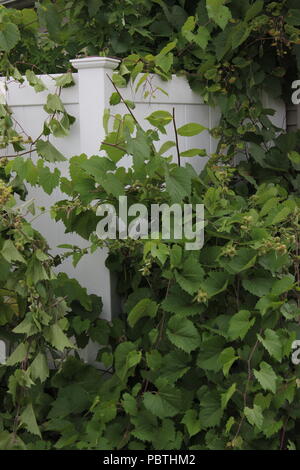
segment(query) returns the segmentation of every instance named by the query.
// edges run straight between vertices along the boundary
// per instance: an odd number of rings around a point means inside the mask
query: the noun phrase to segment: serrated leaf
[[[123,381],[126,377],[128,373],[131,373],[130,369],[134,367],[141,361],[142,357],[141,352],[136,350],[136,346],[131,342],[127,341],[118,345],[115,351],[115,367],[116,375]]]
[[[261,407],[255,404],[253,408],[245,407],[244,409],[244,413],[248,421],[252,426],[256,426],[259,429],[261,429],[263,424],[263,417]]]
[[[41,140],[38,140],[36,144],[37,153],[48,161],[51,162],[65,161],[67,159],[48,141]]]
[[[218,363],[219,362],[222,366],[222,368],[224,376],[227,377],[231,368],[235,361],[236,361],[240,358],[235,354],[235,352],[234,348],[230,347],[228,347],[221,352]]]
[[[254,369],[254,375],[264,390],[269,390],[273,393],[275,394],[276,392],[276,385],[277,377],[273,369],[270,365],[263,361],[260,365],[260,369],[259,371]]]
[[[46,357],[44,353],[39,352],[30,366],[30,374],[32,378],[34,381],[38,379],[43,383],[49,376],[49,371],[48,362]]]
[[[193,38],[193,42],[194,42],[204,50],[205,50],[210,39],[210,34],[208,30],[205,26],[199,26],[197,33],[198,34],[195,34]]]
[[[171,198],[172,202],[178,203],[182,202],[185,197],[190,196],[191,190],[191,176],[186,168],[181,167],[177,167],[166,174],[166,188]]]
[[[124,409],[126,413],[132,415],[132,416],[136,416],[138,412],[136,400],[133,396],[128,393],[124,393],[123,398],[121,402]]]
[[[197,303],[193,303],[193,297],[188,294],[182,290],[178,285],[175,285],[170,288],[167,298],[163,301],[161,305],[162,309],[168,312],[177,314],[183,317],[188,316],[199,314],[203,310],[203,306]]]
[[[135,306],[131,311],[129,314],[128,319],[128,324],[133,328],[136,324],[141,318],[148,317],[154,318],[157,312],[158,308],[158,304],[155,302],[149,299],[141,299]]]
[[[183,318],[179,315],[175,315],[168,321],[167,335],[170,341],[177,347],[188,353],[196,349],[200,344],[200,336],[198,331],[192,322],[186,318]]]
[[[281,340],[279,336],[278,336],[276,332],[270,329],[266,329],[264,333],[264,337],[263,339],[261,335],[258,335],[258,338],[265,348],[269,353],[271,357],[273,357],[280,362],[281,362],[283,353],[282,348]]]
[[[206,0],[206,5],[209,18],[213,20],[220,28],[224,30],[229,21],[232,17],[231,13],[228,7],[224,6],[225,0]]]
[[[24,258],[20,252],[17,249],[14,244],[11,240],[5,240],[1,251],[1,255],[5,258],[4,259],[10,263],[14,261],[18,261],[26,264],[26,262]]]
[[[29,432],[42,438],[40,430],[38,426],[32,404],[30,402],[20,416],[20,421],[25,427]]]
[[[20,343],[17,347],[9,357],[6,362],[7,367],[8,366],[12,366],[23,361],[26,357],[28,353],[28,345],[27,345],[24,343]]]
[[[183,425],[184,423],[186,427],[190,437],[191,437],[199,433],[201,429],[201,423],[199,419],[198,414],[195,409],[191,409],[187,411],[186,412],[181,422]]]
[[[222,409],[224,409],[226,408],[229,401],[232,397],[234,394],[236,390],[236,383],[233,383],[227,391],[221,394],[221,401]]]
[[[292,289],[294,285],[294,278],[291,276],[286,276],[281,279],[276,281],[275,281],[272,287],[271,294],[274,295],[278,296]]]
[[[60,351],[62,351],[66,348],[70,348],[74,349],[74,344],[72,344],[61,328],[56,324],[54,324],[47,328],[45,332],[45,337],[48,342],[49,343],[56,349]]]
[[[194,256],[192,256],[185,260],[183,264],[183,268],[180,272],[176,271],[175,274],[176,279],[181,288],[190,294],[194,294],[199,288],[203,279],[204,275],[204,270]]]
[[[55,78],[56,85],[59,87],[67,87],[73,85],[74,83],[73,77],[71,72],[67,72],[67,73]]]
[[[236,340],[237,338],[244,339],[245,336],[251,327],[253,326],[255,322],[255,318],[254,318],[250,320],[251,314],[249,311],[245,310],[241,310],[233,316],[230,320],[228,332],[229,337],[233,340]]]
[[[154,393],[148,392],[144,393],[143,400],[144,405],[146,409],[156,416],[160,418],[172,417],[176,415],[180,411],[181,405],[181,390],[169,387]]]
[[[269,293],[273,284],[274,284],[274,279],[270,278],[264,278],[256,277],[252,279],[244,279],[242,280],[242,284],[244,288],[245,289],[253,295],[259,297],[263,296]]]
[[[31,70],[26,70],[25,75],[28,82],[34,89],[37,92],[41,92],[47,89],[45,85],[41,79]]]
[[[200,399],[200,405],[201,409],[199,414],[199,418],[202,426],[205,429],[212,427],[218,426],[220,423],[223,414],[223,410],[222,410],[220,398],[216,392],[210,390],[205,393]]]

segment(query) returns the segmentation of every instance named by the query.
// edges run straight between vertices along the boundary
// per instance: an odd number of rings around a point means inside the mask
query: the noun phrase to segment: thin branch
[[[180,168],[181,164],[180,152],[179,148],[178,135],[176,126],[175,113],[175,109],[173,106],[173,112],[172,110],[173,118],[173,123],[175,135],[176,143],[177,157],[178,161],[178,165]]]
[[[108,74],[106,74],[111,83],[118,94],[121,100],[126,107],[129,112],[137,125],[140,126],[137,120],[132,111],[126,102],[126,101],[121,94],[119,90],[116,86],[111,78]]]

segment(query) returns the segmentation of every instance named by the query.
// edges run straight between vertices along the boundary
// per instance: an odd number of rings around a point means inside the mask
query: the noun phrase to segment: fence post
[[[105,132],[102,124],[104,109],[109,106],[109,99],[113,91],[113,87],[108,77],[112,75],[114,69],[118,67],[120,61],[116,59],[101,57],[87,57],[85,58],[71,60],[71,64],[78,70],[79,106],[80,144],[80,151],[88,156],[99,155],[100,146],[105,137]],[[119,306],[114,276],[109,271],[104,264],[107,253],[104,249],[99,251],[97,257],[93,256],[89,258],[90,268],[90,275],[95,276],[97,270],[101,265],[101,277],[99,274],[99,281],[106,286],[106,293],[103,299],[103,317],[111,321],[113,313],[117,311]],[[80,352],[82,359],[89,363],[94,363],[99,349],[99,346],[90,342],[86,348]],[[94,265],[98,262],[98,268]]]
[[[0,340],[0,365],[3,364],[5,364],[6,360],[6,343],[2,340]]]
[[[109,101],[113,88],[107,76],[111,76],[114,69],[118,66],[120,61],[116,59],[104,57],[85,57],[87,58],[75,59],[70,61],[74,68],[78,69],[79,101],[80,123],[80,132],[81,152],[90,156],[99,153],[100,145],[105,136],[102,121],[104,110],[109,105]]]

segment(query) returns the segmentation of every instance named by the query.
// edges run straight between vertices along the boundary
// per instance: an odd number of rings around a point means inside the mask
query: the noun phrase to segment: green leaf
[[[194,42],[204,50],[205,50],[210,39],[210,34],[208,30],[205,26],[199,26],[197,33],[193,38],[193,42]]]
[[[300,14],[299,9],[289,9],[286,19],[286,22],[290,25],[296,26],[300,25]]]
[[[224,339],[219,336],[212,335],[202,340],[197,360],[197,366],[201,369],[209,371],[219,372],[223,366],[223,362],[220,361],[220,356],[224,348]]]
[[[264,333],[265,338],[262,338],[261,335],[258,335],[258,338],[265,348],[269,353],[271,357],[273,357],[280,362],[281,362],[283,353],[282,348],[281,340],[279,336],[278,336],[276,332],[270,329],[266,329]]]
[[[245,336],[249,330],[254,324],[255,322],[255,318],[254,318],[250,320],[251,315],[250,311],[242,310],[237,313],[230,318],[228,333],[229,337],[233,340],[236,340],[237,338],[244,339]]]
[[[199,289],[204,276],[204,271],[199,262],[195,259],[194,254],[184,261],[183,265],[183,269],[179,272],[176,271],[175,276],[177,281],[181,288],[190,294],[193,294]]]
[[[158,155],[162,155],[170,149],[171,148],[176,146],[174,145],[176,145],[174,141],[166,141],[160,148],[158,152]]]
[[[56,85],[59,87],[68,87],[74,84],[74,82],[73,77],[71,72],[67,72],[67,73],[55,78]]]
[[[182,424],[185,424],[186,427],[190,437],[191,437],[199,433],[201,429],[201,423],[199,419],[198,414],[195,409],[189,409],[191,410],[187,410],[184,416],[181,421]]]
[[[130,415],[135,416],[137,415],[138,411],[136,400],[133,396],[128,393],[124,393],[121,403],[126,413]]]
[[[257,297],[261,297],[269,293],[273,284],[274,284],[274,280],[271,278],[266,278],[256,277],[252,279],[244,279],[242,280],[242,284],[244,288],[245,289],[253,295]]]
[[[299,171],[300,169],[300,153],[299,153],[295,151],[292,151],[288,153],[288,157],[290,161],[291,161],[294,168]]]
[[[236,25],[231,33],[232,48],[234,49],[238,47],[249,37],[251,30],[247,25],[245,22],[240,22],[240,23]]]
[[[276,297],[267,295],[260,298],[258,302],[256,303],[255,308],[260,311],[261,315],[263,316],[270,310],[275,310],[280,307],[285,302],[283,301],[278,301],[277,302]]]
[[[248,421],[252,426],[256,426],[259,429],[261,429],[263,424],[263,417],[261,407],[257,405],[255,405],[252,409],[248,407],[244,407],[244,413]]]
[[[146,118],[149,122],[151,124],[156,127],[160,127],[163,126],[163,127],[170,123],[173,119],[172,115],[168,112],[163,110],[159,110],[154,112]]]
[[[169,386],[161,389],[154,393],[148,392],[144,393],[143,401],[145,408],[149,411],[154,415],[160,418],[172,417],[176,415],[180,411],[182,403],[181,401],[182,397],[180,389]]]
[[[281,279],[276,281],[275,281],[272,287],[271,294],[274,295],[278,296],[290,290],[294,287],[294,282],[295,284],[294,278],[291,276],[286,276]]]
[[[201,289],[205,292],[207,293],[208,298],[210,298],[226,290],[228,284],[230,280],[230,276],[225,272],[221,271],[211,271],[208,276],[201,284]]]
[[[41,79],[37,76],[35,74],[32,70],[26,70],[25,75],[28,82],[34,89],[37,92],[41,92],[47,89],[47,88]]]
[[[176,40],[169,43],[162,49],[161,50],[158,55],[157,55],[155,59],[159,58],[157,57],[162,57],[166,55],[172,50],[176,47],[177,41],[178,40]]]
[[[177,347],[188,353],[196,349],[200,346],[200,336],[197,330],[191,321],[186,318],[183,318],[179,315],[175,315],[168,321],[167,335],[170,341]]]
[[[232,397],[234,394],[236,390],[236,383],[233,383],[227,391],[221,394],[221,403],[223,411],[226,408],[229,401]]]
[[[23,361],[26,357],[28,353],[28,345],[27,345],[24,343],[20,343],[7,360],[6,363],[7,366],[12,366]]]
[[[5,240],[1,252],[2,256],[10,263],[14,261],[18,261],[26,264],[26,262],[24,258],[21,254],[16,248],[14,244],[11,240]]]
[[[209,18],[213,20],[221,29],[225,29],[225,28],[229,21],[232,17],[231,13],[228,7],[224,6],[225,0],[206,0],[206,5]]]
[[[206,150],[204,149],[200,149],[194,148],[196,149],[190,149],[186,151],[180,153],[180,156],[186,158],[184,157],[189,158],[197,156],[206,156],[207,154]]]
[[[193,136],[197,135],[201,133],[205,130],[207,130],[207,128],[197,123],[191,123],[184,125],[177,129],[177,133],[181,136]]]
[[[115,92],[114,91],[110,97],[110,100],[109,101],[110,105],[116,105],[120,103],[121,102],[121,98],[119,94],[120,93]]]
[[[20,421],[30,433],[38,436],[42,438],[39,427],[38,426],[32,404],[31,403],[27,405],[25,409],[22,413],[20,417]]]
[[[171,268],[178,267],[181,265],[182,257],[182,248],[178,245],[173,245],[170,251],[170,258]]]
[[[7,52],[8,52],[19,42],[21,38],[19,30],[16,24],[12,23],[8,23],[2,22],[0,25],[0,50]]]
[[[48,362],[46,357],[44,353],[39,352],[30,366],[30,374],[32,378],[34,381],[38,379],[43,383],[49,376],[49,371]]]
[[[34,256],[29,260],[26,272],[26,277],[28,284],[32,285],[44,280],[49,280],[49,277],[42,263]]]
[[[62,351],[66,348],[70,348],[74,349],[74,344],[72,344],[68,338],[62,330],[57,324],[53,324],[45,330],[45,334],[44,335],[46,340],[56,349],[60,351]]]
[[[278,420],[276,414],[268,411],[265,414],[262,429],[263,432],[266,437],[269,438],[275,434],[279,434],[278,433],[283,426],[283,420]]]
[[[161,305],[162,309],[168,312],[177,314],[183,317],[195,315],[199,314],[203,310],[203,306],[197,303],[193,303],[193,297],[185,292],[177,285],[171,287],[169,291],[168,295]]]
[[[157,418],[150,412],[146,410],[142,410],[136,416],[131,418],[131,421],[134,426],[134,430],[132,431],[132,435],[138,439],[142,441],[148,441],[150,442],[154,440],[157,434]]]
[[[221,352],[218,362],[222,365],[222,368],[224,376],[227,377],[229,373],[231,367],[234,363],[235,361],[239,359],[239,358],[235,353],[235,352],[234,348],[230,347],[228,347]]]
[[[40,159],[38,162],[37,167],[38,171],[39,183],[45,192],[50,195],[56,187],[58,187],[60,180],[60,172],[56,167],[52,173],[51,171],[48,167],[44,166],[44,161]]]
[[[128,319],[128,324],[133,328],[136,324],[141,318],[148,317],[154,318],[156,315],[158,308],[158,304],[155,302],[149,299],[141,299],[135,306],[131,311],[129,314]]]
[[[242,248],[237,251],[236,256],[233,257],[229,262],[227,261],[223,263],[224,267],[229,273],[236,274],[240,272],[244,271],[252,267],[255,263],[257,256],[256,251],[249,248]]]
[[[169,53],[169,54],[162,56],[158,55],[155,59],[155,64],[163,70],[163,72],[168,73],[172,67],[174,58],[172,53]]]
[[[131,369],[137,365],[142,359],[142,355],[140,351],[137,351],[135,345],[131,342],[127,341],[122,343],[118,345],[115,351],[115,366],[116,374],[122,381],[126,379],[127,374],[133,372],[129,369]]]
[[[105,190],[108,194],[112,194],[113,196],[117,198],[122,195],[124,194],[124,188],[122,183],[116,174],[111,173],[107,173],[106,175],[101,178],[97,177],[95,179]]]
[[[207,390],[200,398],[200,405],[201,409],[199,414],[199,418],[202,426],[205,429],[218,426],[220,423],[223,413],[219,396],[214,390]]]
[[[60,98],[57,94],[48,94],[47,98],[47,102],[44,108],[47,113],[52,114],[58,111],[61,112],[65,112],[65,109],[63,104]]]
[[[165,177],[166,179],[166,187],[167,191],[171,197],[172,202],[179,203],[187,196],[189,196],[191,192],[191,176],[186,168],[180,167],[175,167],[170,173],[168,172]]]
[[[65,161],[67,159],[48,141],[41,140],[38,140],[36,144],[37,153],[48,161],[51,162]]]
[[[187,32],[192,32],[194,29],[196,24],[195,17],[193,16],[189,16],[183,25],[181,29],[181,32],[184,37]]]
[[[266,153],[264,149],[260,146],[254,143],[251,143],[250,148],[250,152],[253,157],[257,163],[259,163],[260,166],[264,167],[266,166],[265,161],[266,157]]]
[[[249,21],[260,13],[264,6],[264,1],[262,0],[257,0],[248,8],[247,9],[245,17],[245,21]]]
[[[276,392],[276,385],[277,377],[274,371],[270,365],[263,361],[260,365],[260,369],[259,371],[254,369],[254,374],[256,378],[257,379],[264,390],[269,390],[275,394]]]

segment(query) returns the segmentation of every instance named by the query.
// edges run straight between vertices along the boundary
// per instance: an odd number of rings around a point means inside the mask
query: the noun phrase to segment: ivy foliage
[[[151,129],[145,131],[135,118],[133,102],[124,102],[127,112],[123,117],[107,110],[103,120],[108,133],[101,146],[102,156],[75,155],[70,161],[70,178],[40,176],[53,161],[56,167],[63,158],[49,142],[51,134],[63,136],[73,122],[59,99],[59,88],[73,84],[70,72],[57,78],[57,92],[49,94],[44,109],[49,115],[37,140],[15,133],[11,112],[3,103],[0,125],[3,149],[12,143],[15,153],[1,169],[1,259],[0,298],[3,305],[1,335],[17,346],[1,370],[0,447],[36,449],[299,449],[299,368],[291,363],[292,342],[299,337],[299,192],[300,132],[288,133],[271,123],[273,111],[264,107],[262,91],[281,97],[290,74],[296,73],[300,22],[296,2],[244,1],[127,1],[119,2],[40,2],[36,12],[0,9],[3,20],[0,35],[1,65],[4,75],[23,81],[22,72],[37,92],[44,90],[42,79],[36,75],[36,67],[47,69],[55,63],[66,70],[66,60],[80,54],[106,53],[125,57],[113,79],[116,89],[110,100],[111,107],[122,101],[121,87],[131,80],[136,90],[148,83],[150,71],[168,80],[173,72],[186,75],[191,85],[210,104],[217,104],[221,111],[220,125],[209,131],[218,141],[217,151],[210,156],[204,169],[199,175],[184,158],[207,156],[202,149],[180,150],[176,136],[193,136],[205,130],[193,122],[177,128],[174,115],[162,110],[147,117]],[[66,246],[76,265],[87,250],[93,252],[105,245],[109,251],[107,265],[118,278],[118,291],[124,303],[112,323],[99,319],[99,299],[91,297],[66,275],[53,276],[53,263],[45,242],[19,214],[11,193],[25,194],[27,183],[41,185],[49,194],[56,185],[67,195],[52,208],[52,217],[89,242],[86,251]],[[129,204],[177,203],[204,204],[206,211],[205,244],[202,250],[187,252],[184,242],[172,239],[100,241],[95,234],[98,207],[110,201],[117,209],[118,197],[126,194]],[[104,372],[82,362],[69,341],[83,347],[90,338],[99,345],[98,359],[104,367]],[[174,141],[161,144],[168,125],[174,127]],[[133,163],[127,171],[119,165],[123,155],[130,155]],[[26,146],[32,144],[40,157],[35,164]],[[55,368],[49,369],[49,350],[54,356]],[[31,15],[30,26],[22,17]]]

